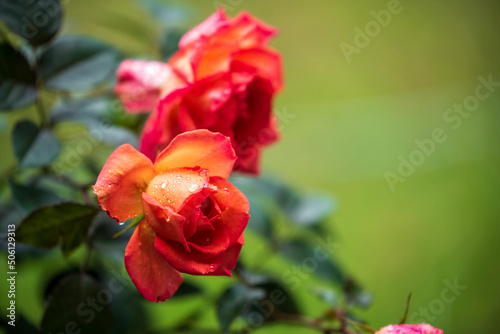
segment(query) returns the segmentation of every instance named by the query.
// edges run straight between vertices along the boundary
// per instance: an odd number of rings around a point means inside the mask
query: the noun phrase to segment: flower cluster
[[[105,164],[93,188],[101,207],[113,218],[120,222],[144,214],[142,220],[134,231],[125,251],[125,266],[133,282],[146,299],[157,302],[169,299],[182,283],[181,273],[196,275],[231,275],[244,242],[243,233],[249,218],[249,203],[245,196],[226,179],[234,169],[256,175],[259,171],[259,157],[261,148],[279,139],[272,113],[272,98],[282,88],[281,56],[266,45],[277,30],[244,13],[230,20],[221,8],[201,24],[185,34],[179,42],[179,50],[167,63],[137,60],[125,60],[118,69],[118,81],[115,90],[128,112],[151,112],[142,132],[139,151],[128,145],[119,146]]]

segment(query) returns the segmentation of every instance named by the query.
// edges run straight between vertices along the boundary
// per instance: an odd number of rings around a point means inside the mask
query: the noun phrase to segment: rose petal
[[[251,173],[259,174],[259,167],[260,151],[262,147],[270,144],[279,139],[279,133],[273,118],[271,115],[272,111],[272,105],[273,89],[269,81],[257,78],[247,87],[248,95],[247,101],[248,105],[248,112],[251,122],[244,118],[238,118],[233,126],[233,130],[235,134],[234,139],[237,144],[234,146],[238,159],[234,170],[240,170]]]
[[[183,132],[195,129],[208,129],[218,122],[218,118],[217,111],[230,99],[232,94],[231,79],[230,75],[216,75],[196,82],[186,94],[182,100],[181,106],[179,112],[179,117],[180,127]],[[224,122],[228,122],[231,120],[220,120]]]
[[[198,166],[209,170],[210,176],[220,176],[224,178],[228,177],[232,170],[236,157],[229,138],[217,133],[213,133],[207,130],[196,130],[181,134],[174,138],[165,150],[161,151],[154,164],[156,172],[160,172],[182,167],[194,167]]]
[[[218,188],[220,191],[213,194],[211,198],[217,203],[221,211],[221,215],[217,220],[223,223],[229,233],[230,241],[230,245],[235,243],[243,232],[248,222],[250,216],[249,213],[249,204],[248,200],[243,193],[227,180],[217,177],[210,178],[210,183]]]
[[[203,36],[209,36],[215,33],[215,32],[228,26],[229,22],[227,17],[223,9],[219,8],[218,10],[204,21],[194,28],[189,31],[183,36],[179,42],[179,47],[184,48],[195,41],[199,39]]]
[[[213,272],[206,275],[215,276],[232,276],[231,272],[235,267],[242,247],[244,243],[244,237],[242,233],[241,235],[235,244],[228,248],[228,249],[225,253],[225,257],[223,261],[219,267]]]
[[[228,29],[221,30],[216,39],[228,43],[238,42],[240,48],[249,48],[267,44],[273,36],[277,35],[277,29],[257,19],[247,12],[242,12],[232,19],[230,26]]]
[[[146,221],[152,228],[157,236],[177,242],[183,245],[186,250],[190,251],[184,234],[184,224],[186,220],[183,216],[179,215],[168,206],[163,206],[152,197],[146,193],[142,193],[143,203],[143,208]]]
[[[187,252],[180,244],[169,241],[156,237],[155,242],[155,247],[162,256],[178,271],[194,275],[203,275],[215,271],[215,269],[219,267],[223,261],[225,256],[224,252],[217,254],[213,254],[203,253],[195,249],[191,249],[191,252]]]
[[[171,207],[176,213],[184,206],[186,201],[188,201],[199,193],[203,188],[209,184],[209,171],[198,167],[183,168],[169,169],[161,173],[158,173],[151,181],[146,191],[146,193],[155,199],[161,205]]]
[[[224,224],[219,221],[215,221],[214,223],[208,226],[213,226],[214,229],[209,228],[201,229],[199,227],[195,234],[187,240],[190,249],[199,251],[203,253],[214,254],[218,254],[226,251],[229,245],[229,234]]]
[[[183,278],[157,251],[154,246],[155,233],[144,219],[136,228],[125,250],[125,267],[134,284],[142,295],[147,299],[154,302],[163,301],[172,297],[182,283]]]
[[[140,151],[154,162],[160,150],[165,146],[180,132],[178,124],[178,114],[180,101],[188,89],[184,88],[173,92],[160,101],[158,106],[154,112],[150,115],[145,124],[142,132],[139,147],[140,145]]]
[[[195,66],[195,76],[196,80],[200,80],[207,77],[218,74],[221,74],[229,72],[230,66],[232,59],[232,55],[237,51],[236,44],[232,43],[232,44],[211,45],[210,47],[206,47],[203,52]]]
[[[275,93],[281,90],[283,85],[282,62],[281,55],[277,52],[270,48],[264,47],[258,47],[260,48],[245,49],[240,51],[236,54],[234,56],[232,64],[232,70],[237,71],[241,71],[246,70],[246,65],[256,70],[256,75],[270,81],[272,85],[274,93]]]
[[[201,187],[200,186],[200,191],[195,194],[194,196],[188,197],[180,207],[178,211],[180,215],[184,216],[186,218],[186,222],[184,226],[184,234],[186,238],[190,238],[196,231],[200,226],[200,225],[204,225],[205,222],[200,219],[203,215],[202,206],[205,201],[212,194],[218,190],[211,188],[213,187],[208,187],[208,183],[209,179],[205,179],[207,183]],[[207,220],[207,224],[212,227],[211,223]]]
[[[175,73],[187,83],[191,83],[195,81],[198,66],[201,61],[208,46],[209,40],[208,38],[203,36],[197,40],[191,45],[185,48],[182,48],[177,52],[170,58],[169,63]]]
[[[127,111],[132,113],[143,112],[149,112],[155,108],[160,98],[160,91],[162,87],[172,73],[171,68],[166,63],[155,61],[133,60],[125,60],[120,65],[117,71],[117,83],[115,87],[115,91]]]
[[[97,195],[99,203],[103,210],[107,211],[109,216],[119,221],[123,221],[136,216],[142,212],[142,201],[141,194],[147,187],[149,183],[154,177],[154,170],[152,162],[145,156],[139,152],[129,144],[125,144],[120,146],[111,154],[100,173],[93,188],[95,194]]]

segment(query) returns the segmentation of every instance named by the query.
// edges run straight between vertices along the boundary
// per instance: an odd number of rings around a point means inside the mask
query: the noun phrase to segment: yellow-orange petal
[[[130,277],[140,293],[147,299],[153,302],[164,301],[172,297],[181,284],[183,279],[179,272],[172,267],[162,255],[154,248],[155,234],[152,228],[143,220],[136,228],[125,250],[125,267]]]
[[[200,167],[204,169],[209,169],[209,176],[219,176],[223,178],[227,178],[231,172],[236,159],[235,153],[232,147],[230,138],[218,133],[214,133],[207,130],[196,130],[177,135],[171,142],[159,155],[154,164],[155,169],[158,174],[172,169],[186,167]]]
[[[145,191],[149,183],[154,178],[154,168],[151,160],[138,151],[129,144],[125,144],[118,147],[110,156],[101,171],[93,188],[94,193],[97,195],[99,204],[103,210],[107,211],[108,215],[118,221],[124,221],[134,217],[142,213],[142,192]]]
[[[160,205],[170,207],[176,212],[178,212],[190,198],[194,196],[204,189],[209,183],[209,171],[198,167],[194,167],[190,168],[182,168],[170,169],[157,174],[150,183],[146,191],[146,193],[156,200]]]

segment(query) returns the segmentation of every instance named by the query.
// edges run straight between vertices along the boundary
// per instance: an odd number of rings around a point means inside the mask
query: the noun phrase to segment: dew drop
[[[123,226],[125,222],[119,222],[118,224],[121,226],[122,224]]]
[[[196,184],[192,184],[188,189],[188,191],[192,193],[199,189],[199,185]]]
[[[203,177],[208,177],[209,171],[207,169],[203,169],[199,171],[199,175]]]
[[[161,184],[161,188],[165,188],[168,184],[168,181],[166,180],[162,182],[164,183]]]
[[[182,178],[181,174],[180,176],[179,174],[176,178],[179,180],[183,179]]]

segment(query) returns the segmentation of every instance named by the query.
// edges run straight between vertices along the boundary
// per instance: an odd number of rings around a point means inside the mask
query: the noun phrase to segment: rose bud
[[[137,289],[147,299],[155,302],[167,300],[175,293],[183,279],[180,273],[196,275],[231,275],[230,271],[234,268],[244,240],[243,233],[249,218],[249,204],[247,198],[227,180],[235,162],[236,157],[229,138],[206,130],[196,130],[179,135],[161,152],[154,163],[147,157],[128,144],[118,147],[107,160],[93,188],[102,209],[119,222],[144,214],[144,218],[136,228],[125,250],[125,267]]]
[[[423,323],[421,324],[409,324],[389,325],[379,330],[374,334],[443,334],[442,330],[435,328],[428,324]]]

